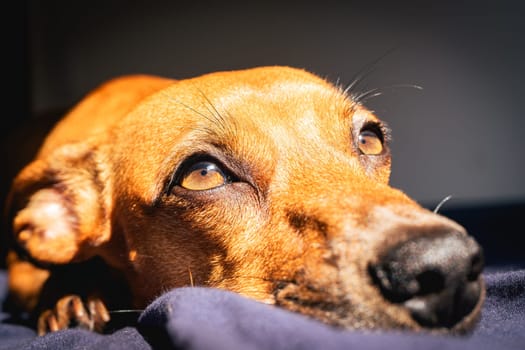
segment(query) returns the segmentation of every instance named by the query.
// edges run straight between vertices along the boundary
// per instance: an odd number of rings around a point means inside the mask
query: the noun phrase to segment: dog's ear
[[[12,225],[11,238],[16,248],[35,262],[46,265],[51,264],[60,264],[84,260],[96,254],[98,246],[109,240],[108,207],[107,200],[109,193],[106,176],[108,171],[101,152],[87,142],[63,145],[46,156],[41,156],[24,168],[15,179],[7,203],[9,221]]]

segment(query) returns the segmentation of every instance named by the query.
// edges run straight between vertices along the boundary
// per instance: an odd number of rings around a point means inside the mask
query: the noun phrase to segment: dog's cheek
[[[391,160],[388,154],[387,156],[374,157],[366,156],[360,156],[363,158],[362,163],[365,169],[365,173],[379,183],[388,184],[390,179],[391,169]]]
[[[205,260],[210,263],[210,273],[209,280],[211,284],[227,284],[228,289],[239,290],[247,282],[253,283],[254,277],[261,275],[261,271],[265,266],[263,259],[271,241],[264,235],[267,218],[266,210],[260,207],[260,203],[255,196],[251,187],[243,184],[232,184],[230,188],[225,188],[216,193],[213,198],[201,199],[197,205],[193,206],[188,210],[189,206],[182,204],[185,209],[178,208],[177,221],[175,225],[185,227],[191,235],[200,237],[198,241],[204,246],[214,247],[214,249],[201,249],[200,254],[210,254]],[[251,277],[249,282],[247,277]]]

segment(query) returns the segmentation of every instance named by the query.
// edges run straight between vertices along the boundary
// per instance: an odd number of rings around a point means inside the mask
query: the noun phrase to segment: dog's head
[[[424,209],[401,192],[388,186],[390,171],[389,132],[384,123],[340,89],[305,71],[282,67],[269,67],[242,71],[219,73],[177,82],[145,77],[125,78],[108,83],[87,98],[50,135],[36,160],[20,173],[13,186],[12,205],[14,240],[32,259],[44,264],[62,264],[98,256],[126,274],[136,305],[144,305],[168,288],[192,284],[223,288],[323,320],[347,328],[401,328],[463,331],[471,328],[479,314],[483,296],[481,250],[460,225]]]

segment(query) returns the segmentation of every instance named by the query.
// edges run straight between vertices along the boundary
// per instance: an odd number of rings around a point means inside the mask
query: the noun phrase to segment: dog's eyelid
[[[379,124],[379,127],[383,134],[383,142],[386,146],[387,145],[390,143],[392,136],[391,137],[392,133],[391,130],[387,124],[383,122]]]
[[[370,132],[376,134],[379,138],[381,140],[382,144],[387,144],[390,139],[390,129],[384,123],[376,121],[366,121],[360,129],[360,133],[366,132]]]

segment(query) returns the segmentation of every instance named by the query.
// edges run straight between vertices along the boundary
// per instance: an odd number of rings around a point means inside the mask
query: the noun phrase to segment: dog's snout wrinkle
[[[310,216],[302,213],[293,211],[289,211],[287,214],[289,224],[296,230],[301,233],[307,230],[312,230],[319,233],[322,237],[327,238],[327,233],[328,227],[327,223],[314,216]]]
[[[482,283],[479,277],[483,267],[483,254],[481,248],[471,237],[454,232],[449,232],[428,236],[421,236],[399,243],[385,253],[380,259],[379,263],[369,265],[369,271],[374,281],[379,287],[384,297],[391,302],[401,305],[408,310],[414,320],[424,327],[434,328],[439,327],[452,328],[473,310],[478,303],[481,296]]]

